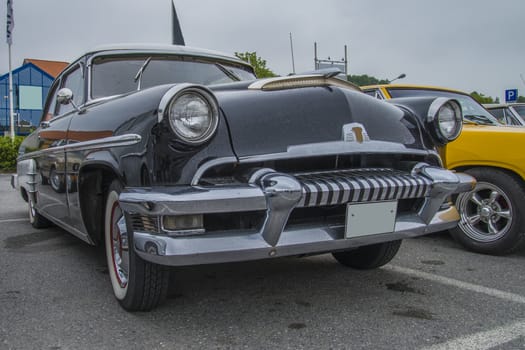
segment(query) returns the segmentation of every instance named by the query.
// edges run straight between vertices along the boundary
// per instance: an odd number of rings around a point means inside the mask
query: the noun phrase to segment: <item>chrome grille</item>
[[[379,168],[372,168],[368,169],[359,169],[293,174],[301,182],[303,195],[297,207],[312,207],[334,205],[350,202],[360,202],[394,200],[412,198],[419,198],[427,196],[432,184],[432,180],[420,175],[413,175],[399,170]]]
[[[160,225],[159,224],[159,218],[156,216],[151,216],[136,214],[131,214],[131,218],[133,230],[136,231],[145,232],[158,233]]]

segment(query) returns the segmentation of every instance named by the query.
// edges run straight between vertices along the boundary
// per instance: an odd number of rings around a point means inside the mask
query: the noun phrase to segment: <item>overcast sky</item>
[[[404,72],[408,77],[398,82],[444,86],[464,90],[470,92],[474,90],[490,96],[503,98],[505,89],[516,88],[525,96],[525,85],[519,74],[525,74],[525,46],[521,40],[525,31],[525,1],[521,0],[327,0],[175,0],[177,11],[187,45],[217,50],[232,54],[236,52],[255,51],[266,61],[269,68],[278,74],[285,75],[292,71],[289,34],[292,32],[296,72],[312,70],[314,66],[314,42],[318,42],[318,58],[341,59],[344,55],[344,45],[348,46],[349,74],[364,74],[391,79]],[[171,43],[171,0],[92,0],[88,1],[70,0],[13,0],[15,24],[12,49],[13,68],[20,66],[24,58],[32,58],[71,61],[88,49],[104,44],[130,42]],[[8,73],[8,47],[5,40],[6,0],[1,3],[0,48],[0,74]]]

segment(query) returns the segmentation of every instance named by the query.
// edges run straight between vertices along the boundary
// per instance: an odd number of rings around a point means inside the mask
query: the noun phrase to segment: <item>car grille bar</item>
[[[302,185],[302,197],[296,207],[313,207],[335,205],[350,202],[361,202],[394,200],[426,197],[431,189],[432,181],[423,175],[413,175],[399,170],[379,168],[370,168],[368,169],[359,169],[293,174]]]

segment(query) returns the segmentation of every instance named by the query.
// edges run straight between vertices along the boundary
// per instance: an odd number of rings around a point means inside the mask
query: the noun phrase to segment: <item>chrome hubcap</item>
[[[117,203],[115,203],[112,208],[111,233],[111,247],[113,266],[120,287],[124,288],[127,286],[129,273],[129,250],[127,230],[124,217]]]
[[[53,189],[58,190],[60,186],[60,178],[56,171],[52,171],[51,176],[50,174],[50,179],[51,185]]]
[[[461,220],[459,226],[466,235],[474,240],[481,242],[492,242],[501,238],[509,231],[512,223],[513,208],[509,197],[498,187],[492,184],[483,182],[478,182],[475,189],[470,192],[462,194],[458,196],[457,205],[461,216]]]

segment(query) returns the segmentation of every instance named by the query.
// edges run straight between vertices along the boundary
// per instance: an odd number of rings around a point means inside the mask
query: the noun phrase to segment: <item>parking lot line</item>
[[[14,218],[12,219],[0,219],[0,224],[4,223],[17,222],[28,221],[28,218]]]
[[[438,344],[423,348],[422,350],[445,350],[470,349],[487,350],[520,338],[525,334],[525,321],[522,320],[517,322],[504,326],[462,337],[444,343]]]
[[[520,320],[511,324],[458,338],[442,343],[423,348],[423,350],[445,350],[470,349],[487,350],[500,345],[519,339],[525,335],[525,320]],[[392,265],[386,265],[383,269],[447,285],[461,289],[483,294],[500,299],[516,303],[525,304],[525,297],[520,295],[486,287],[434,274],[408,268]]]
[[[466,282],[450,278],[413,269],[392,265],[385,265],[383,269],[412,276],[421,278],[435,282],[452,286],[458,288],[475,292],[516,303],[525,304],[525,297],[521,295],[516,294],[482,286]]]

